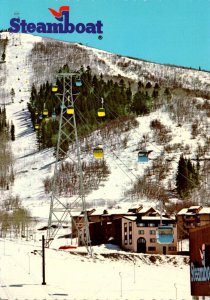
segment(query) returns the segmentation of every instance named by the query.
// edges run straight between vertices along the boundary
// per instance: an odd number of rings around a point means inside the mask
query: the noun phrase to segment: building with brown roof
[[[89,225],[91,244],[93,245],[97,245],[105,243],[113,243],[118,245],[123,249],[135,252],[144,253],[177,254],[177,231],[175,219],[170,218],[166,216],[161,217],[158,211],[151,207],[149,208],[145,208],[141,207],[130,209],[126,212],[118,210],[108,212],[107,210],[103,211],[101,214],[94,210],[87,212]],[[164,245],[157,243],[156,232],[162,220],[162,225],[171,225],[173,228],[173,242],[170,244]],[[75,216],[72,224],[73,234],[75,237],[77,232],[76,227],[80,228],[79,238],[80,244],[82,244],[83,236],[83,227],[84,214],[82,213],[76,216]]]
[[[196,206],[192,206],[188,208],[184,208],[178,212],[176,218],[177,218],[177,222],[178,240],[181,240],[189,237],[189,230],[193,228],[199,227],[205,225],[210,225],[210,207]]]

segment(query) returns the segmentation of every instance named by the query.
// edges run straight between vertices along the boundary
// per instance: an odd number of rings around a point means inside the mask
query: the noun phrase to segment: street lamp
[[[120,280],[120,297],[122,297],[122,277],[121,272],[119,272]]]
[[[136,263],[136,262],[137,261],[133,260],[134,268],[134,285],[136,281],[135,267]]]
[[[175,299],[177,300],[177,286],[175,282],[174,284],[176,296]]]
[[[30,274],[30,253],[29,252],[27,253],[28,257],[28,274]]]

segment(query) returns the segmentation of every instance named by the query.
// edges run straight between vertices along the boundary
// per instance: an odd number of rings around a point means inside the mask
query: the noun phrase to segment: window
[[[125,235],[124,238],[124,243],[127,244],[127,239],[128,241],[127,236],[128,235]]]
[[[137,223],[137,227],[145,227],[145,223]]]
[[[144,230],[138,230],[138,234],[140,235],[144,235]]]
[[[169,228],[161,227],[163,228],[159,228],[158,231],[159,235],[173,235],[173,228]]]
[[[128,227],[129,231],[129,244],[132,244],[132,222],[129,222],[129,229]]]
[[[168,249],[170,251],[176,251],[176,247],[172,246],[169,246]]]
[[[127,223],[124,223],[124,244],[127,245],[128,241],[127,227]]]
[[[150,243],[156,243],[156,238],[150,238]]]
[[[155,227],[155,223],[148,223],[148,226],[151,227]]]
[[[150,230],[150,235],[156,235],[156,231],[154,230]]]
[[[150,246],[152,247],[148,247],[148,251],[156,251],[156,247]]]

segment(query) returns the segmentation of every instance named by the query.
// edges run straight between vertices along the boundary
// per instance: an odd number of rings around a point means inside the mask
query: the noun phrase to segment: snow
[[[201,208],[201,210],[197,213],[200,214],[210,214],[210,208],[208,207],[205,207]]]
[[[210,212],[210,208],[208,207],[200,207],[202,208],[197,212],[191,210],[195,209],[193,210],[201,208],[199,207],[201,206],[192,206],[188,208],[184,208],[178,212],[178,215],[190,215],[205,214],[209,214]]]
[[[45,250],[46,263],[45,268],[46,271],[45,278],[46,285],[43,286],[41,244],[39,247],[37,242],[33,242],[6,240],[0,239],[0,291],[1,299],[7,299],[11,300],[16,299],[20,300],[65,299],[86,300],[103,299],[127,299],[131,300],[142,299],[146,300],[157,299],[167,300],[172,299],[183,299],[187,300],[191,299],[190,292],[189,265],[184,263],[184,257],[164,256],[157,256],[156,262],[152,263],[149,255],[131,254],[115,249],[109,249],[111,245],[94,247],[94,257],[88,257],[75,251],[61,251],[50,249]]]
[[[141,81],[145,82],[146,78],[152,79],[150,78],[156,77],[166,82],[170,82],[170,80],[176,80],[177,83],[182,82],[184,88],[206,90],[210,90],[210,72],[200,71],[180,67],[176,67],[169,65],[163,65],[147,61],[137,60],[127,57],[122,57],[102,50],[94,49],[94,55],[99,59],[98,66],[99,73],[104,71],[104,66],[99,63],[101,61],[106,63],[106,68],[111,75],[116,76],[128,77],[133,79],[137,81],[141,80]],[[89,50],[86,46],[82,45],[78,45],[79,48]]]
[[[36,136],[30,122],[30,117],[27,108],[27,102],[30,96],[30,89],[33,71],[32,66],[28,61],[30,52],[34,43],[42,40],[42,38],[29,35],[21,35],[22,44],[14,47],[12,38],[10,39],[6,54],[6,65],[7,79],[4,88],[9,93],[13,86],[16,92],[14,104],[7,98],[6,106],[7,116],[8,120],[12,120],[15,126],[15,130],[16,140],[11,144],[12,150],[14,154],[16,179],[12,191],[13,194],[18,194],[23,201],[26,207],[30,206],[31,210],[35,216],[44,217],[48,216],[49,205],[46,206],[46,201],[41,201],[47,198],[43,191],[43,179],[48,175],[53,175],[53,166],[52,164],[55,160],[52,154],[52,150],[46,150],[38,153],[36,143]],[[117,165],[115,169],[113,169],[109,179],[109,183],[105,185],[103,189],[95,191],[91,196],[91,201],[96,204],[99,199],[106,199],[107,204],[114,199],[118,199],[123,197],[122,190],[117,187],[122,187],[122,167],[115,161]],[[114,157],[109,157],[107,160],[112,163]],[[42,210],[40,215],[40,205],[42,205]],[[124,188],[127,186],[127,181],[125,181]],[[111,188],[110,183],[113,183]]]
[[[142,216],[142,220],[162,220],[160,219],[165,220],[171,220],[169,218],[163,217],[162,218],[159,216],[149,217],[151,216]]]
[[[103,245],[93,249],[94,258],[85,256],[85,249],[79,249],[69,252],[57,251],[60,242],[66,243],[61,239],[57,240],[56,249],[46,249],[46,279],[47,285],[42,285],[41,270],[41,254],[33,254],[34,249],[41,251],[40,233],[36,231],[32,234],[35,241],[0,239],[0,299],[32,299],[92,299],[130,299],[168,299],[191,299],[190,292],[189,266],[185,264],[183,257],[171,257],[172,262],[165,256],[161,256],[161,262],[151,263],[148,255],[136,255]],[[9,192],[1,192],[2,200],[8,193],[19,195],[24,206],[31,211],[32,216],[39,220],[39,227],[46,225],[49,213],[50,196],[44,193],[43,181],[46,176],[53,176],[55,158],[52,149],[37,152],[36,135],[31,124],[27,105],[30,95],[30,87],[33,79],[33,67],[29,58],[34,43],[43,39],[29,35],[21,35],[22,43],[18,46],[13,46],[11,36],[6,52],[6,82],[3,87],[5,94],[9,95],[12,87],[17,91],[13,104],[10,100],[10,96],[2,97],[1,104],[6,104],[7,119],[15,125],[15,141],[10,143],[14,157],[15,181]],[[156,206],[156,201],[151,202],[146,199],[132,199],[125,197],[124,192],[130,188],[135,180],[143,174],[148,165],[152,165],[152,159],[159,157],[164,147],[149,139],[148,146],[152,151],[149,164],[137,164],[137,144],[145,134],[151,136],[150,122],[154,119],[161,119],[161,123],[171,128],[174,136],[170,144],[176,143],[189,144],[193,152],[196,148],[198,139],[192,140],[190,136],[190,128],[183,126],[184,130],[171,120],[167,112],[158,110],[149,115],[138,118],[139,126],[129,132],[127,148],[111,152],[105,147],[106,160],[111,170],[110,176],[100,189],[94,191],[86,197],[86,201],[93,204],[93,206],[102,210],[98,203],[102,203],[103,209],[113,205],[116,212],[126,211],[141,204],[145,207]],[[107,60],[112,74],[126,75],[126,70],[122,70],[112,62],[117,58],[108,59],[110,55],[95,49],[91,51],[100,58]],[[195,79],[198,73],[192,70],[182,70],[183,78],[187,72],[186,81],[186,86],[191,86],[190,78]],[[208,73],[199,72],[199,80],[203,82],[202,88],[208,86],[210,81]],[[159,72],[155,64],[151,64],[144,62],[137,62],[144,68],[154,73]],[[181,150],[173,154],[174,160],[171,176],[173,178]],[[114,254],[120,256],[119,260],[107,255]],[[129,58],[124,58],[125,62],[131,62]],[[137,77],[132,77],[135,72],[130,72],[131,79]]]

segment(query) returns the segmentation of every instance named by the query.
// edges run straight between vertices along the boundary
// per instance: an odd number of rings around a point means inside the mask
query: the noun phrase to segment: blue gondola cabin
[[[171,244],[173,241],[174,237],[173,226],[171,225],[159,225],[156,232],[157,242],[161,244]]]
[[[138,162],[143,163],[147,163],[149,160],[148,156],[148,152],[146,151],[139,151],[138,154]]]

